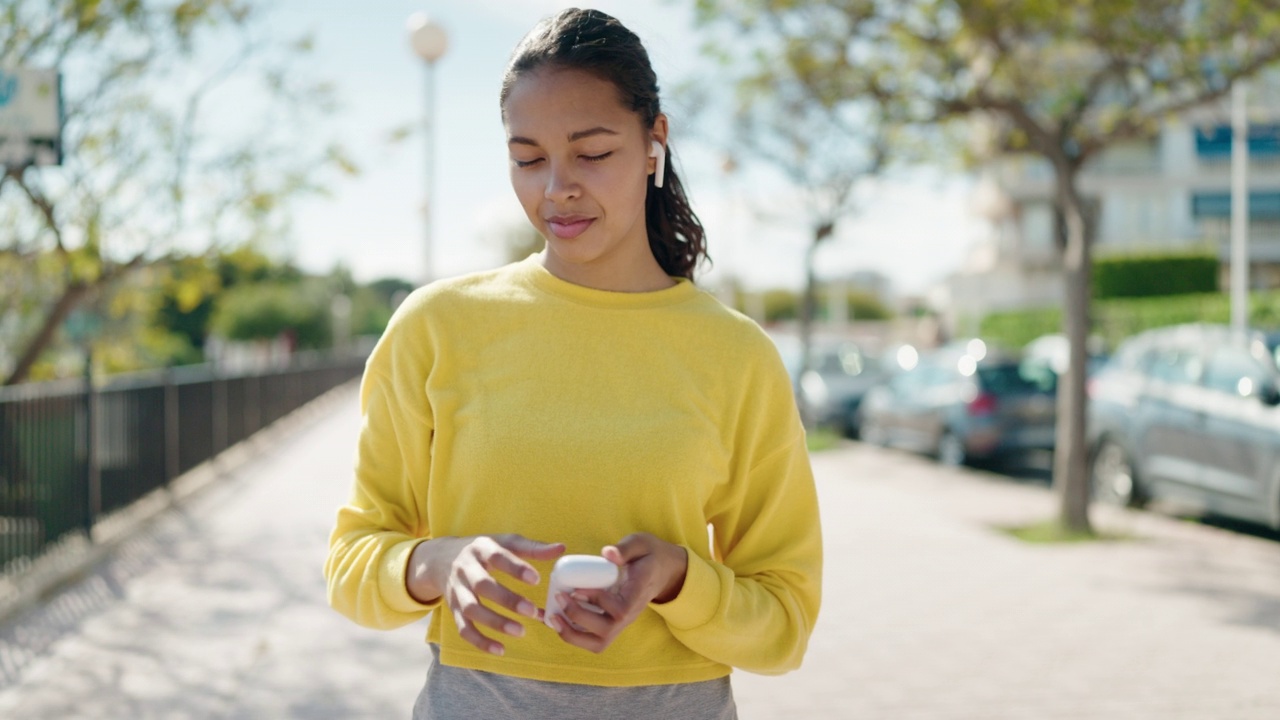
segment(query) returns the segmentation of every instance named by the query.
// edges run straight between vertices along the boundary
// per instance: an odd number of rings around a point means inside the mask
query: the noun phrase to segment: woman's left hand
[[[581,589],[558,599],[575,628],[552,615],[551,621],[564,641],[595,653],[603,652],[652,602],[662,603],[674,600],[683,586],[687,569],[687,552],[684,548],[662,540],[649,533],[638,533],[627,536],[615,545],[604,548],[601,555],[621,568],[619,581],[609,589]],[[602,613],[583,607],[582,603],[589,603],[601,609]]]

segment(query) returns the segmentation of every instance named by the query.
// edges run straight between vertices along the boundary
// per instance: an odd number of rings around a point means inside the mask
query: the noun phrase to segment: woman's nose
[[[580,190],[571,168],[566,163],[554,163],[550,165],[545,192],[545,197],[554,202],[559,202],[576,197]]]

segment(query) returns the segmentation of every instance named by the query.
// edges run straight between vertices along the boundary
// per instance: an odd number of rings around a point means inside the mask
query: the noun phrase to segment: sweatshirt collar
[[[633,309],[660,307],[683,302],[696,296],[700,291],[693,282],[684,277],[672,277],[676,284],[671,287],[653,291],[637,292],[625,292],[602,290],[575,284],[557,277],[542,265],[540,254],[536,253],[515,265],[516,271],[533,286],[544,292],[579,304],[602,308]]]

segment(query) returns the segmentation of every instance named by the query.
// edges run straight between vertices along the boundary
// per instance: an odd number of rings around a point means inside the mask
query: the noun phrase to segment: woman
[[[666,166],[669,130],[647,54],[636,36],[604,13],[574,9],[540,23],[517,47],[503,81],[501,107],[511,158],[511,183],[530,221],[547,240],[542,253],[497,270],[437,282],[417,291],[400,308],[368,362],[360,394],[363,414],[353,499],[339,511],[326,568],[331,605],[363,625],[392,629],[433,613],[427,636],[435,659],[414,712],[417,718],[492,717],[736,717],[728,677],[732,667],[775,674],[798,668],[820,606],[821,545],[816,498],[805,441],[785,370],[771,341],[748,319],[727,309],[691,282],[696,263],[706,256],[703,233],[673,169]],[[621,569],[616,586],[561,597],[569,622],[543,620],[549,567],[563,553],[601,554]]]

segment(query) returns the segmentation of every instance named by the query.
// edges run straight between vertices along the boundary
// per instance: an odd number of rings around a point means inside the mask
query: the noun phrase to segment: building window
[[[1210,127],[1199,127],[1195,129],[1196,154],[1199,159],[1208,161],[1227,160],[1231,157],[1233,133],[1230,125],[1218,125]],[[1280,158],[1280,124],[1263,124],[1250,124],[1248,134],[1248,147],[1251,158],[1270,159]]]
[[[1231,213],[1231,194],[1227,192],[1201,192],[1192,194],[1192,216],[1199,221],[1209,218],[1229,218]],[[1249,216],[1252,221],[1267,220],[1280,220],[1280,191],[1255,191],[1249,193]]]

